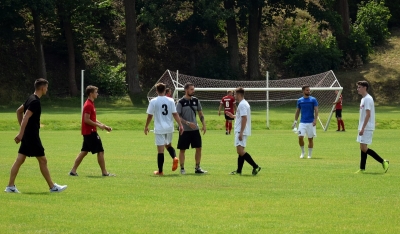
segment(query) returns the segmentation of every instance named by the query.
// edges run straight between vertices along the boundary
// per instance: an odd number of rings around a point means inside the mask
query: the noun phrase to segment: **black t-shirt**
[[[25,129],[24,135],[38,134],[39,132],[40,126],[41,106],[40,102],[40,98],[34,94],[33,94],[29,96],[29,97],[23,105],[24,107],[24,115],[27,110],[29,110],[33,113],[31,117],[29,119],[27,125]]]

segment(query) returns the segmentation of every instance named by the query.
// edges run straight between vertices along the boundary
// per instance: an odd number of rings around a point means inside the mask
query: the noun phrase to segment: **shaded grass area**
[[[116,130],[108,134],[100,132],[103,142],[108,170],[118,175],[114,178],[102,178],[94,155],[87,155],[78,171],[80,177],[71,177],[67,175],[81,146],[81,137],[78,131],[43,131],[41,135],[48,159],[49,167],[55,182],[69,186],[65,193],[49,195],[47,185],[41,176],[35,159],[28,159],[22,167],[16,182],[22,194],[12,194],[0,193],[0,212],[4,214],[0,222],[1,233],[146,233],[155,232],[174,233],[178,232],[191,233],[255,233],[325,233],[329,232],[352,233],[396,233],[400,231],[398,217],[400,209],[398,161],[396,157],[397,150],[391,147],[397,143],[398,130],[377,130],[374,135],[373,149],[391,162],[388,174],[382,174],[382,166],[369,157],[367,164],[367,174],[354,174],[359,165],[359,149],[355,140],[356,131],[338,132],[318,132],[312,159],[300,159],[296,135],[289,130],[256,130],[249,139],[247,150],[263,169],[256,177],[251,176],[251,167],[245,164],[242,176],[232,176],[227,174],[236,168],[236,156],[232,135],[226,136],[223,131],[208,131],[203,137],[203,153],[202,166],[210,174],[197,176],[194,172],[194,150],[188,150],[186,160],[187,175],[182,176],[170,169],[172,161],[167,152],[165,159],[165,177],[154,177],[151,172],[157,168],[156,159],[157,155],[153,135],[145,136],[142,131],[122,131]],[[0,180],[4,187],[7,182],[10,168],[15,158],[18,147],[12,140],[16,131],[2,131],[0,135],[0,147],[2,151],[2,162],[0,166]],[[174,134],[174,146],[178,135]]]

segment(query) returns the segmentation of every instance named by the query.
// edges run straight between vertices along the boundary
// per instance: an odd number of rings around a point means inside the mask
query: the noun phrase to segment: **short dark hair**
[[[368,92],[369,85],[370,84],[366,81],[358,81],[356,84],[367,88],[366,89]]]
[[[184,87],[184,90],[187,90],[190,86],[194,86],[194,84],[190,82],[187,82]]]
[[[90,86],[87,86],[85,92],[88,97],[89,95],[99,89],[98,88],[98,87],[92,85],[88,85]]]
[[[166,89],[166,85],[163,83],[157,83],[155,86],[158,93],[163,93]]]
[[[43,78],[38,78],[40,79],[36,79],[34,85],[35,90],[37,90],[43,86],[48,85],[49,82],[45,79]]]
[[[306,90],[304,89],[311,87],[308,85],[303,85],[302,87],[302,91]]]
[[[235,91],[237,93],[239,93],[243,95],[244,97],[244,92],[245,92],[243,87],[237,87]]]

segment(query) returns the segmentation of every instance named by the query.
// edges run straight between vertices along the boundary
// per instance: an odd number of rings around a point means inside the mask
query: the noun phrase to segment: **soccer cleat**
[[[54,185],[50,190],[51,193],[57,192],[61,192],[65,190],[67,187],[67,185],[59,185],[55,183],[54,184]]]
[[[300,159],[304,158],[304,155],[302,153],[300,156]]]
[[[365,173],[365,169],[360,169],[356,171],[355,174],[361,174]]]
[[[114,177],[117,175],[110,173],[106,173],[108,174],[102,174],[102,176],[106,176],[105,177],[107,176],[110,177]]]
[[[13,186],[6,186],[6,190],[5,188],[4,192],[11,193],[20,193],[18,189],[17,189],[15,185]]]
[[[226,131],[226,135],[228,135],[228,131]]]
[[[178,164],[179,160],[176,156],[173,160],[172,171],[174,171],[178,168]]]
[[[70,176],[78,176],[78,174],[77,173],[73,173],[71,170],[69,173]]]
[[[182,175],[185,175],[186,173],[185,169],[181,169],[180,172]]]
[[[258,173],[261,169],[261,167],[256,167],[258,168],[253,168],[252,173],[253,176],[257,175]]]
[[[236,170],[234,171],[233,171],[229,174],[232,175],[241,175],[241,172],[237,172]]]
[[[306,158],[311,159],[311,156],[310,155]]]
[[[195,169],[195,173],[198,174],[203,174],[208,172],[204,170],[203,170],[199,167]]]
[[[385,172],[386,173],[389,167],[389,161],[388,160],[384,160],[384,162],[382,164],[383,168]]]
[[[154,175],[156,175],[163,176],[163,172],[155,171],[154,170]]]

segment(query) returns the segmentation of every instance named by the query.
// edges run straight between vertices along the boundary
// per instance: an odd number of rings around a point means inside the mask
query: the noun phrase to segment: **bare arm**
[[[146,121],[146,122],[145,126],[144,131],[145,134],[146,136],[149,131],[148,127],[152,119],[153,115],[149,114],[148,115]]]
[[[203,134],[207,133],[206,132],[206,126],[203,112],[202,111],[198,111],[199,116],[201,123],[202,121],[202,126]]]
[[[315,106],[314,109],[314,117],[313,126],[315,126],[318,119],[318,106]]]
[[[221,103],[220,102],[218,114],[220,117],[220,114],[221,108],[223,104]]]
[[[33,114],[33,112],[29,110],[28,109],[25,113],[25,114],[22,119],[20,127],[20,130],[18,134],[15,138],[16,139],[14,139],[17,144],[22,140],[26,126],[29,120],[29,119]]]
[[[245,128],[247,124],[247,116],[241,116],[241,127],[240,134],[243,134]]]
[[[173,113],[173,116],[179,127],[179,131],[181,135],[182,134],[184,130],[182,125],[181,120],[178,113]]]
[[[17,117],[18,122],[21,127],[21,125],[23,117],[24,107],[22,104],[16,111]]]
[[[359,133],[359,135],[363,135],[366,125],[367,125],[371,115],[371,111],[367,109],[366,111],[366,115],[361,129]]]
[[[300,110],[301,109],[297,108],[295,114],[295,118],[293,119],[297,122],[298,119],[300,114]]]
[[[107,126],[96,120],[96,122],[95,122],[90,119],[90,114],[86,113],[84,113],[84,123],[85,123],[91,126],[96,126],[103,130],[106,129],[107,131],[111,131],[111,128],[108,126]]]

